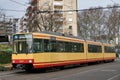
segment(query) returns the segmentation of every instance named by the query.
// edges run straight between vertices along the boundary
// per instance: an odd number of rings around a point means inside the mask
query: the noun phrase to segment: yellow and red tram
[[[114,46],[111,44],[106,44],[98,42],[89,41],[80,39],[81,38],[73,37],[68,37],[60,35],[44,33],[24,33],[22,34],[15,34],[13,37],[13,47],[12,62],[13,68],[15,68],[21,66],[25,69],[28,70],[32,69],[45,68],[49,67],[62,66],[74,64],[78,64],[91,62],[104,61],[111,61],[115,59],[116,58],[114,50]]]

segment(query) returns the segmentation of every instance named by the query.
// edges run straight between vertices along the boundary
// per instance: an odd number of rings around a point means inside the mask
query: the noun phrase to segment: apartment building
[[[31,22],[32,24],[35,19],[37,15],[38,16],[40,14],[37,14],[37,11],[42,11],[43,7],[51,6],[53,11],[61,11],[56,15],[59,16],[60,16],[59,23],[62,23],[58,31],[59,32],[66,34],[70,34],[76,36],[78,35],[78,31],[76,30],[78,30],[77,25],[77,12],[74,10],[77,10],[77,0],[30,0],[30,4],[28,8],[27,9],[27,13],[26,13],[28,25],[29,30],[31,30],[32,27],[35,27],[33,26],[31,26]]]
[[[12,26],[11,18],[10,20],[2,21],[0,21],[0,34],[3,35],[12,35],[13,30],[12,32],[13,29]]]
[[[9,37],[10,44],[12,44],[12,40],[13,30],[13,23],[12,25],[13,21],[12,23],[13,19],[4,19],[6,20],[1,20],[0,23],[0,36],[3,36],[8,35]],[[2,40],[1,41],[2,43]],[[5,40],[5,42],[6,42],[6,41]]]

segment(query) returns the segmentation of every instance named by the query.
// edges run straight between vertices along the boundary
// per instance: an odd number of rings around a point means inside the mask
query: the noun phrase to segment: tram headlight
[[[15,60],[13,60],[12,63],[15,63]]]
[[[30,60],[29,59],[29,63],[32,63],[34,61]]]

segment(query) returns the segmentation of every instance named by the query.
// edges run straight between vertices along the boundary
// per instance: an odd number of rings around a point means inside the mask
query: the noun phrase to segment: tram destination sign
[[[14,34],[14,38],[13,36],[14,40],[19,40],[28,39],[32,38],[32,35],[30,34],[16,34],[15,36]]]

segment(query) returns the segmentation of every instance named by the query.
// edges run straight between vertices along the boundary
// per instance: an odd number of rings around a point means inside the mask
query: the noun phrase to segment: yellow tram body
[[[101,46],[102,48],[102,43],[98,42],[88,41],[86,41],[86,46],[87,54],[87,58],[88,62],[95,61],[102,61],[103,59],[103,53],[101,49],[101,52],[93,53],[95,52],[88,52],[88,44],[93,44],[97,46]]]
[[[114,60],[116,57],[114,52],[110,53],[105,53],[105,48],[103,47],[107,46],[114,47],[113,45],[109,44],[105,44],[103,43],[90,41],[84,40],[78,38],[70,37],[61,36],[52,34],[43,33],[23,33],[25,34],[15,34],[14,39],[14,44],[13,48],[14,52],[12,55],[12,64],[15,69],[17,66],[18,65],[24,65],[24,68],[27,69],[31,69],[42,68],[58,66],[62,66],[74,64],[78,64],[92,62],[103,61]],[[58,50],[56,51],[45,51],[46,47],[47,48],[51,49],[51,45]],[[34,42],[35,41],[36,41],[37,48],[39,48],[38,51],[39,52],[34,52],[33,48],[36,48],[33,46]],[[21,52],[26,48],[27,48],[25,44],[26,44],[31,47],[29,51],[27,52]],[[99,50],[90,49],[88,48],[92,47]],[[29,42],[22,42],[22,40],[26,40]],[[71,45],[69,46],[63,46],[64,44],[67,45]],[[65,51],[66,48],[69,51]],[[27,40],[26,38],[27,36],[28,38]],[[26,34],[28,35],[25,37]],[[39,51],[39,49],[40,49],[42,50]],[[30,37],[31,37],[30,40],[29,37]],[[47,46],[47,47],[44,46],[48,45]],[[21,47],[22,45],[23,47],[23,48]],[[23,36],[18,36],[21,35]],[[67,48],[69,47],[70,49]],[[32,39],[36,39],[34,40]],[[95,48],[96,46],[97,48]],[[79,49],[80,47],[80,51]],[[41,41],[42,40],[44,41]],[[46,42],[48,43],[45,43]],[[58,47],[60,48],[57,48]],[[70,50],[71,49],[73,50]]]
[[[103,60],[108,60],[115,59],[116,55],[115,52],[108,52],[106,51],[105,53],[105,48],[103,48],[104,53],[103,51],[104,54],[103,58],[105,59]],[[107,46],[110,47],[114,47],[114,45],[110,44],[105,44],[104,42],[103,47]]]

